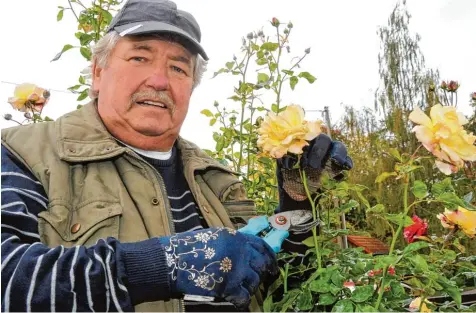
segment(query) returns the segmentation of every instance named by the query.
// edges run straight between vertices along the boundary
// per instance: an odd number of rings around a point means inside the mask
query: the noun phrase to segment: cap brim
[[[114,28],[121,36],[130,35],[136,35],[156,33],[171,33],[176,34],[184,38],[203,58],[203,59],[208,61],[208,57],[203,48],[197,40],[191,36],[181,29],[172,25],[166,23],[153,21],[147,21],[141,22],[131,23],[114,27]]]

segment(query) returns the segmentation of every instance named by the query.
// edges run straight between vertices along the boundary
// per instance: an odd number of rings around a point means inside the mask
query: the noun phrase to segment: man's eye
[[[176,66],[172,66],[172,69],[177,72],[179,73],[183,73],[186,74],[186,72],[180,68]]]
[[[144,62],[147,60],[143,57],[132,57],[130,60],[137,62]]]

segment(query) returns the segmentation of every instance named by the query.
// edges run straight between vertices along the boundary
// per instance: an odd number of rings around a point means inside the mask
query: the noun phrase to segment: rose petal
[[[419,108],[415,108],[415,110],[414,111],[410,113],[409,118],[411,121],[417,124],[423,125],[424,126],[430,128],[432,127],[432,122],[430,118]]]
[[[307,141],[303,140],[298,140],[289,146],[288,151],[295,154],[302,154],[303,152],[303,147],[309,145],[309,144]]]
[[[437,160],[435,160],[435,164],[440,171],[446,175],[448,175],[452,174],[452,166],[450,164]]]

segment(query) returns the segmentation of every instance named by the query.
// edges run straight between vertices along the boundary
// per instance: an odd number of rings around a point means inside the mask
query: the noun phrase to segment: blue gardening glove
[[[350,170],[353,166],[352,159],[348,156],[346,146],[338,141],[332,141],[328,135],[321,134],[314,139],[304,148],[299,165],[305,172],[308,179],[308,183],[311,193],[315,193],[318,189],[320,185],[320,178],[321,174],[324,169],[328,171],[334,179],[339,180],[344,177],[343,170]],[[277,160],[277,175],[278,181],[279,203],[276,213],[293,209],[304,209],[309,206],[306,194],[297,168],[294,168],[298,161],[297,156],[286,155],[282,158]]]
[[[207,296],[227,301],[233,304],[240,310],[246,310],[251,302],[251,297],[255,292],[261,282],[277,274],[278,270],[276,256],[270,247],[259,237],[241,233],[228,228],[210,228],[196,231],[181,233],[168,237],[160,237],[160,242],[164,245],[169,271],[169,280],[173,297],[181,297],[185,294]]]

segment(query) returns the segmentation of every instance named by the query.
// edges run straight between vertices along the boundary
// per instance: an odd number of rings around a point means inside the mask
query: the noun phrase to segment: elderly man
[[[259,309],[254,295],[260,284],[277,273],[276,254],[261,238],[236,232],[232,221],[246,220],[255,214],[253,202],[247,199],[243,185],[228,168],[210,158],[196,146],[180,137],[179,132],[187,113],[191,95],[204,70],[207,56],[200,43],[200,28],[191,14],[177,9],[175,3],[165,0],[129,0],[111,22],[108,32],[93,49],[91,103],[52,122],[10,128],[2,131],[2,311],[212,311]],[[336,150],[331,140],[321,137],[307,150],[317,172],[323,169],[325,161]],[[283,178],[281,174],[280,179],[281,210],[285,210],[299,204],[283,193]],[[184,295],[210,296],[216,301],[202,302],[183,302]]]

